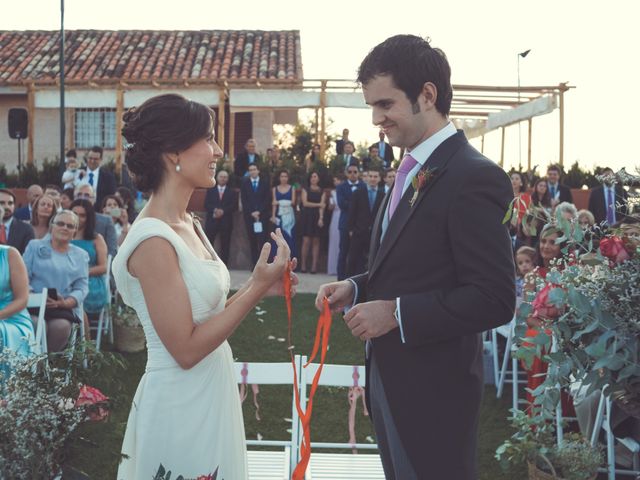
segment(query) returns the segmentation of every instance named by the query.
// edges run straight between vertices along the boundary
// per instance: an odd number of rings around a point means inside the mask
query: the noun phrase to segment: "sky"
[[[393,2],[329,0],[320,2],[243,0],[235,2],[192,0],[165,2],[154,0],[65,0],[65,29],[229,29],[300,30],[304,77],[310,79],[353,79],[359,63],[371,48],[393,34],[409,33],[431,38],[431,45],[445,50],[452,68],[452,84],[517,86],[517,53],[528,49],[532,52],[520,62],[521,86],[554,85],[565,81],[576,88],[565,94],[565,166],[577,161],[584,169],[596,165],[633,170],[640,165],[640,153],[633,146],[634,118],[640,111],[640,99],[633,93],[640,82],[640,29],[637,25],[640,15],[640,2],[635,0],[599,2],[584,0],[491,1],[459,0],[452,2],[436,2],[397,0]],[[21,0],[3,8],[0,23],[1,30],[60,29],[60,2],[56,0]],[[559,120],[557,111],[533,120],[533,163],[543,167],[558,160]],[[377,131],[371,124],[371,114],[366,110],[328,109],[327,114],[333,121],[331,133],[338,133],[349,127],[353,141],[371,143],[377,139]],[[506,129],[505,168],[518,164],[518,126]],[[500,134],[498,130],[486,136],[484,153],[498,162],[500,155]],[[522,123],[521,159],[526,164],[526,123]]]

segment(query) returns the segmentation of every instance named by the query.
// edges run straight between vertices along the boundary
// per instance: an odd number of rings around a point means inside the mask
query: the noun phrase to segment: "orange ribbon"
[[[316,333],[313,350],[305,368],[313,361],[321,348],[319,368],[314,376],[309,395],[306,410],[302,411],[300,400],[297,377],[297,371],[293,353],[293,347],[291,342],[292,326],[291,285],[291,271],[289,265],[284,274],[283,282],[288,319],[288,338],[290,355],[294,373],[294,382],[295,406],[302,425],[303,435],[300,445],[300,460],[291,476],[292,480],[304,480],[305,474],[311,456],[310,424],[313,405],[313,400],[324,364],[327,351],[332,318],[327,298],[323,299],[323,310],[319,318]]]

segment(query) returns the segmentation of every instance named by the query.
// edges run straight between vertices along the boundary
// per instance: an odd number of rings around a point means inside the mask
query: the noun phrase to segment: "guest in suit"
[[[39,197],[43,195],[43,190],[38,184],[34,184],[29,186],[26,193],[27,201],[27,205],[21,207],[16,210],[14,214],[15,218],[19,220],[29,222],[32,216],[32,209],[35,202]]]
[[[51,219],[56,212],[57,208],[55,201],[50,195],[43,195],[37,199],[33,207],[31,223],[34,233],[36,239],[40,239],[46,236],[49,232],[50,223]]]
[[[372,148],[374,146],[378,148],[378,153],[380,157],[384,162],[384,168],[389,168],[392,164],[395,159],[394,153],[392,148],[390,144],[385,141],[385,135],[384,131],[380,130],[379,135],[379,142],[372,144]]]
[[[339,251],[337,268],[338,276],[338,280],[342,280],[346,278],[346,263],[349,250],[350,240],[348,226],[348,220],[350,204],[353,192],[359,188],[365,188],[365,183],[358,179],[358,169],[354,164],[346,170],[348,179],[336,187],[336,193],[337,201],[340,211],[340,215],[338,228],[340,233]]]
[[[10,190],[4,189],[0,189],[0,206],[3,210],[2,221],[0,224],[0,244],[12,246],[18,250],[22,256],[29,241],[33,239],[35,235],[32,227],[30,224],[14,219],[15,195]]]
[[[250,137],[245,144],[245,151],[238,154],[235,159],[234,166],[234,174],[239,179],[247,175],[249,165],[255,164],[259,167],[261,160],[260,155],[256,153],[256,143],[254,139]]]
[[[89,151],[87,155],[87,163],[86,174],[82,179],[78,186],[86,185],[90,185],[95,193],[94,204],[101,205],[103,200],[106,195],[111,195],[115,193],[117,185],[114,174],[108,169],[101,166],[103,151],[102,147],[94,146]]]
[[[406,149],[394,186],[379,209],[373,229],[368,271],[351,279],[322,286],[315,301],[320,309],[325,296],[334,311],[351,307],[343,319],[353,335],[366,342],[366,392],[386,478],[408,480],[426,479],[477,480],[476,447],[480,406],[483,389],[482,333],[512,320],[515,302],[515,281],[513,255],[507,228],[502,222],[513,196],[509,178],[500,167],[473,148],[448,119],[452,96],[450,69],[445,54],[420,37],[398,34],[374,48],[360,65],[358,76],[367,104],[371,106],[373,123],[384,130],[391,145]]]
[[[573,203],[572,194],[570,188],[560,183],[562,170],[558,165],[552,164],[547,168],[547,185],[551,199],[552,208],[554,208],[560,203],[564,202]]]
[[[238,209],[238,193],[228,185],[229,179],[229,173],[225,170],[219,170],[216,176],[216,186],[207,190],[205,201],[206,218],[205,225],[205,231],[212,246],[218,233],[221,237],[221,249],[219,253],[220,257],[226,266],[228,265],[230,250],[231,236],[233,225],[233,215]]]
[[[335,157],[331,162],[329,167],[331,175],[336,175],[344,172],[349,166],[354,165],[359,168],[360,166],[360,162],[358,158],[353,154],[355,150],[355,145],[351,142],[347,142],[344,146],[344,153]]]
[[[603,180],[602,184],[592,189],[589,196],[588,209],[593,215],[597,224],[604,222],[610,226],[616,224],[624,218],[627,212],[627,206],[628,194],[621,185],[616,183],[615,175],[611,168],[605,168],[601,173]]]
[[[385,195],[384,188],[380,184],[381,177],[380,170],[371,169],[367,172],[366,179],[367,187],[356,190],[352,196],[349,210],[348,225],[350,244],[347,260],[347,275],[352,276],[365,272],[371,236],[371,231],[375,217]]]
[[[396,170],[393,168],[387,168],[384,172],[384,192],[385,194],[390,190],[393,185],[395,181],[396,175]]]
[[[368,157],[363,158],[361,163],[363,172],[370,171],[371,169],[382,170],[384,167],[384,163],[383,159],[379,155],[379,151],[377,145],[371,145],[368,150]]]
[[[248,168],[248,175],[243,181],[240,192],[244,218],[251,249],[252,267],[256,264],[262,247],[267,240],[268,224],[271,208],[271,190],[268,181],[260,178],[259,170],[256,163],[251,163]]]
[[[340,139],[336,140],[336,155],[342,155],[344,152],[344,146],[348,141],[349,143],[349,129],[345,128],[342,133],[342,139]]]
[[[95,213],[95,232],[93,233],[99,234],[103,237],[107,245],[108,254],[112,256],[112,258],[116,255],[118,247],[118,240],[113,222],[110,216],[99,213]],[[93,188],[88,184],[83,184],[76,188],[75,199],[84,199],[95,205],[95,194]]]

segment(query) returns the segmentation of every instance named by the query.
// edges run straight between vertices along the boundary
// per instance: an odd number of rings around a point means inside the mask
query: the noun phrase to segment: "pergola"
[[[450,116],[457,128],[463,129],[469,138],[480,136],[483,149],[485,134],[500,128],[502,135],[500,165],[504,163],[505,128],[511,125],[526,121],[528,125],[528,143],[527,168],[531,170],[531,152],[533,117],[550,113],[559,108],[559,162],[562,166],[564,159],[564,93],[573,87],[566,82],[553,86],[503,86],[453,85],[453,97]],[[317,129],[316,138],[324,153],[326,147],[324,143],[326,126],[325,109],[331,107],[354,108],[369,108],[364,102],[361,88],[351,80],[306,79],[301,86],[293,85],[287,90],[272,90],[267,93],[267,89],[251,87],[240,90],[230,90],[229,95],[229,103],[232,111],[238,108],[315,108]]]

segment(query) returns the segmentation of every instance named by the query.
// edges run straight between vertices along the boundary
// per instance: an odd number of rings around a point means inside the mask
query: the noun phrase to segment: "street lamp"
[[[517,91],[518,99],[518,107],[520,104],[520,57],[524,58],[530,53],[531,49],[525,51],[517,54],[517,77],[518,93]],[[517,170],[522,171],[521,150],[521,123],[519,120],[518,124],[519,130],[519,169]]]
[[[59,54],[60,62],[60,168],[60,176],[64,171],[65,147],[65,82],[64,84],[65,76],[65,67],[64,46],[65,42],[64,23],[64,0],[60,0],[60,56]]]

